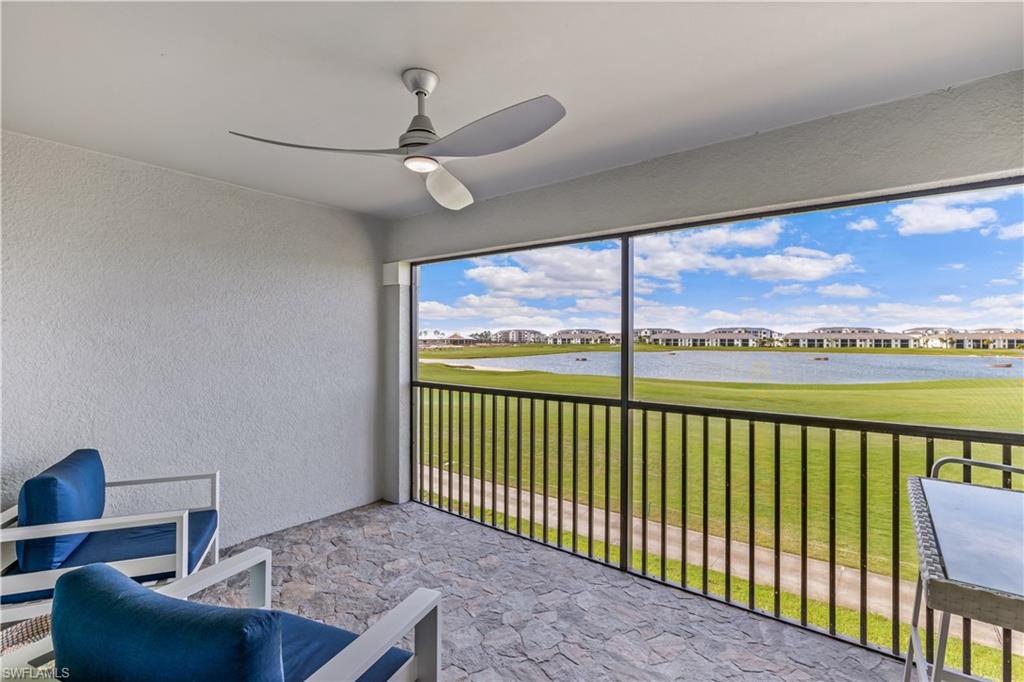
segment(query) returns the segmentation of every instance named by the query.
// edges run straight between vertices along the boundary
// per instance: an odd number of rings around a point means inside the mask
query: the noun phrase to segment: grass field
[[[548,402],[546,417],[543,401],[533,402],[534,432],[531,448],[531,410],[529,401],[507,401],[509,430],[505,431],[505,400],[497,399],[496,425],[493,398],[477,396],[473,402],[473,441],[469,441],[470,403],[465,393],[460,412],[457,393],[452,412],[451,459],[464,474],[505,481],[506,437],[509,476],[513,485],[518,472],[520,486],[542,489],[545,470],[543,454],[546,440],[548,495],[560,495],[573,500],[575,459],[575,500],[602,508],[608,503],[618,509],[618,408],[594,408],[578,407],[575,420],[577,439],[573,439],[573,407],[561,402],[562,434],[558,439],[558,402]],[[910,423],[967,427],[1020,432],[1024,426],[1024,382],[1018,379],[851,385],[802,385],[734,384],[636,379],[635,394],[645,400]],[[887,574],[893,570],[893,499],[898,501],[899,564],[901,577],[912,579],[916,570],[916,553],[904,495],[906,476],[925,474],[925,444],[922,438],[901,438],[896,481],[891,436],[869,434],[866,472],[868,565],[871,571]],[[807,508],[807,553],[826,561],[829,554],[828,430],[819,428],[807,429],[807,504],[801,505],[801,435],[798,426],[780,427],[780,533],[782,550],[800,553],[802,508]],[[664,513],[668,523],[680,524],[685,499],[687,524],[698,529],[702,521],[703,419],[688,416],[685,465],[681,416],[668,415],[664,434],[666,485]],[[618,391],[616,378],[560,375],[537,372],[491,372],[424,363],[419,376],[425,381],[549,392],[612,396]],[[836,431],[836,561],[849,566],[860,565],[860,437],[858,432]],[[773,425],[759,421],[754,427],[753,469],[755,538],[758,545],[772,546],[775,527]],[[746,539],[749,521],[750,456],[748,422],[732,419],[729,494],[732,535]],[[725,535],[726,485],[725,420],[708,420],[708,526],[711,534]],[[661,413],[648,412],[647,471],[649,519],[662,518]],[[434,412],[434,437],[429,449],[437,466],[449,459],[448,396],[442,393],[425,402]],[[640,514],[644,465],[641,428],[634,428],[633,449],[634,513]],[[972,457],[1000,462],[1003,451],[997,446],[975,444]],[[935,457],[962,454],[960,442],[935,441]],[[974,481],[998,485],[998,474],[975,472]],[[1024,466],[1024,448],[1013,448],[1012,462]],[[481,438],[481,399],[485,400],[486,430]],[[558,443],[562,450],[561,472],[558,467]],[[684,496],[682,482],[685,468],[687,483]],[[604,496],[606,475],[610,496]],[[462,456],[459,462],[460,423]]]
[[[530,524],[527,520],[507,519],[501,514],[463,504],[461,508],[462,514],[518,530],[522,533],[561,547],[572,547],[574,537],[570,531],[563,531],[560,536],[555,529],[549,529],[546,537],[541,524]],[[994,648],[974,643],[971,648],[972,674],[991,679],[1001,679],[1002,663],[1002,652]],[[890,619],[870,613],[867,618],[867,641],[883,648],[890,646],[892,626]],[[837,606],[836,611],[836,634],[856,640],[860,635],[860,617],[857,611]],[[585,536],[576,536],[577,550],[579,554],[601,557],[607,552],[610,564],[617,565],[619,560],[619,548],[615,546],[607,547],[601,541],[594,541],[592,547]],[[829,604],[809,599],[807,606],[807,623],[827,631],[829,625]],[[783,592],[780,596],[780,616],[799,621],[800,596]],[[963,641],[951,636],[947,644],[946,664],[954,670],[960,669],[963,653]],[[775,606],[771,588],[757,584],[754,595],[755,608],[770,614]],[[725,593],[725,576],[721,571],[708,570],[708,593],[722,597]],[[749,582],[733,578],[731,588],[731,599],[744,605],[748,599]],[[665,580],[679,585],[682,581],[682,562],[669,559],[665,565]],[[698,590],[702,583],[702,568],[687,564],[686,584]],[[1016,655],[1012,657],[1012,679],[1024,679],[1024,657]],[[660,577],[661,569],[660,557],[651,554],[648,559],[648,574]],[[909,625],[903,622],[900,627],[900,651],[905,653],[909,639]],[[447,505],[447,500],[435,494],[431,499],[435,505]],[[640,567],[640,552],[634,550],[632,560],[633,567]],[[454,504],[452,509],[458,509],[460,505]]]

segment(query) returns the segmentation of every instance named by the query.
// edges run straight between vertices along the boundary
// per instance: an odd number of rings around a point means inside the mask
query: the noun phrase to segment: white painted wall
[[[1024,72],[1016,71],[956,87],[680,153],[568,181],[481,202],[457,213],[439,210],[393,223],[385,250],[385,260],[394,261],[441,256],[644,226],[660,225],[886,193],[894,190],[947,185],[954,182],[1019,174],[1024,166]],[[458,163],[487,163],[486,158],[452,164],[456,173]]]
[[[3,136],[2,504],[15,502],[20,482],[79,446],[100,449],[110,478],[221,469],[224,543],[228,544],[376,500],[380,495],[380,463],[375,459],[379,431],[379,322],[380,264],[373,226],[354,215],[110,156],[6,132]],[[154,489],[145,499],[111,499],[112,513],[142,504],[164,508],[180,505]]]

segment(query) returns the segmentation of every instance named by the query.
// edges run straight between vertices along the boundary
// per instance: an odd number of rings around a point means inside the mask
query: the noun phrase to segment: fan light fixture
[[[438,169],[439,165],[438,161],[431,157],[425,156],[409,156],[404,159],[404,164],[408,169],[418,173],[430,173]]]

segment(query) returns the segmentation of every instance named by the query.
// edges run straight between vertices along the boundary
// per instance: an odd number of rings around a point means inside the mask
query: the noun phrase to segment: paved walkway
[[[895,681],[901,679],[901,664],[882,655],[588,561],[417,504],[391,505],[377,503],[260,537],[229,549],[227,555],[258,544],[273,551],[273,606],[360,633],[419,586],[442,590],[442,680],[574,682],[578,681],[627,680],[658,682],[665,680],[836,682]],[[245,594],[244,579],[215,586],[199,596],[203,601],[240,605]]]
[[[888,619],[892,611],[892,582],[890,576],[867,572],[867,610]],[[838,565],[836,569],[836,605],[860,611],[860,570]],[[809,599],[827,603],[829,598],[829,563],[808,557],[807,564],[807,591]],[[800,595],[801,560],[798,554],[780,553],[781,591]],[[770,548],[755,546],[755,584],[774,586],[774,551]],[[749,544],[735,539],[731,542],[731,567],[733,577],[746,580],[748,576]],[[540,524],[547,503],[550,530],[555,527],[558,516],[558,499],[534,492],[534,518]],[[724,573],[726,541],[722,537],[708,536],[708,568]],[[985,624],[973,623],[971,641],[998,648],[1002,646],[1001,630]],[[900,618],[902,623],[910,623],[915,593],[915,582],[900,580]],[[682,553],[682,528],[670,525],[666,529],[666,556],[679,561]],[[690,565],[700,565],[702,556],[702,535],[700,531],[687,529],[687,560]],[[496,498],[498,512],[504,511],[505,489],[500,483],[493,492],[490,482],[484,484],[484,509],[492,509]],[[661,555],[661,523],[648,520],[647,525],[647,550],[649,554]],[[594,508],[593,540],[604,542],[609,533],[604,526],[604,510]],[[433,468],[434,493],[445,497],[448,493],[448,470]],[[587,505],[579,504],[576,513],[578,535],[587,536],[589,513]],[[453,474],[453,489],[457,498],[460,477],[464,503],[469,503],[471,477]],[[634,550],[641,549],[643,521],[635,516],[632,520]],[[519,495],[524,524],[529,521],[530,495],[529,490],[520,490]],[[573,514],[571,502],[562,501],[563,530],[571,530]],[[618,545],[620,522],[618,513],[610,512],[609,517],[610,535]],[[481,479],[472,479],[474,506],[480,507]],[[950,634],[955,637],[961,637],[961,620],[955,617],[951,620]],[[1013,643],[1014,654],[1024,655],[1024,637],[1015,637]],[[516,514],[515,489],[510,487],[509,512],[513,518]]]

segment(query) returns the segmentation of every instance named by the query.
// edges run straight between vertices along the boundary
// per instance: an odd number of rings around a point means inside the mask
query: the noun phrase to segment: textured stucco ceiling
[[[397,78],[403,67],[419,65],[438,71],[442,82],[429,102],[431,117],[443,133],[494,110],[545,92],[559,98],[569,111],[567,117],[544,136],[517,150],[489,157],[451,162],[450,168],[482,199],[512,192],[1021,68],[1022,4],[795,4],[125,3],[3,3],[3,126],[9,129],[285,195],[386,217],[400,217],[436,209],[418,178],[391,161],[267,147],[228,136],[228,128],[307,143],[335,146],[392,147],[414,111],[414,101]]]

